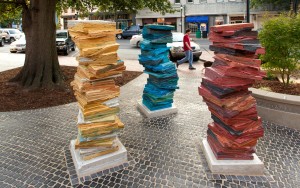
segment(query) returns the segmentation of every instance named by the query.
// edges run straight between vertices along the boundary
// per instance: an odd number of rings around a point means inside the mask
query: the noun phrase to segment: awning
[[[195,22],[204,23],[208,23],[208,16],[190,16],[186,17],[186,22],[188,23]]]

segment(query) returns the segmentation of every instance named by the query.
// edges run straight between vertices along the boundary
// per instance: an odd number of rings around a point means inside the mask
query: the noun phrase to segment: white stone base
[[[89,160],[86,161],[82,160],[79,154],[79,150],[75,150],[75,144],[76,140],[71,140],[70,147],[70,149],[75,168],[78,176],[78,178],[86,176],[102,171],[112,168],[113,168],[128,162],[127,157],[127,150],[119,140],[117,137],[116,143],[119,147],[119,150],[115,152],[111,153]]]
[[[138,105],[138,107],[140,110],[146,117],[150,118],[157,117],[165,115],[174,114],[172,113],[177,113],[178,111],[178,110],[173,103],[171,108],[168,108],[159,110],[151,111],[141,102],[143,101],[137,101]]]
[[[217,160],[208,143],[206,139],[203,139],[201,145],[205,155],[207,162],[212,173],[220,174],[235,175],[251,175],[258,176],[263,175],[264,167],[264,165],[262,161],[258,158],[256,154],[253,154],[254,158],[253,160]]]

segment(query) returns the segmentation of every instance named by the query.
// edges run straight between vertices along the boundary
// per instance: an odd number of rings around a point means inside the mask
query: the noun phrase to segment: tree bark
[[[26,49],[25,62],[23,67],[19,73],[14,78],[10,80],[11,83],[15,83],[20,85],[27,89],[32,90],[30,89],[45,88],[52,89],[58,86],[62,86],[64,82],[62,73],[60,70],[57,53],[55,40],[56,38],[55,12],[56,0],[31,0],[29,6],[23,6],[22,20],[23,28],[25,34],[26,40]]]

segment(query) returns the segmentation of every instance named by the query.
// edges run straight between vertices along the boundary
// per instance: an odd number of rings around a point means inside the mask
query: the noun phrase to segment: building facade
[[[59,23],[59,28],[62,29],[68,29],[67,24],[68,26],[67,22],[68,24],[68,20],[74,20],[78,19],[78,13],[75,9],[69,8],[68,9],[64,9],[60,17],[59,21],[58,25]]]
[[[84,19],[85,20],[101,20],[112,21],[116,20],[116,25],[117,29],[123,29],[131,25],[135,24],[135,15],[122,12],[119,12],[115,15],[109,12],[99,12],[96,10],[95,10],[89,14],[89,17],[84,18],[80,18],[78,15],[80,14],[75,9],[69,8],[64,10],[63,10],[62,14],[60,17],[59,24],[60,29],[68,29],[68,20],[80,20]]]
[[[138,12],[136,16],[136,23],[141,25],[150,24],[167,24],[174,25],[176,31],[180,32],[184,32],[186,28],[190,28],[194,34],[197,31],[202,31],[202,35],[205,39],[209,31],[209,27],[216,25],[223,24],[227,24],[242,23],[246,22],[246,0],[170,0],[171,3],[176,11],[175,13],[162,15],[157,12],[153,12],[148,9],[145,9]],[[250,22],[254,24],[255,28],[253,29],[258,29],[262,27],[263,17],[266,11],[250,9]],[[279,14],[275,11],[270,11],[269,9],[268,14]]]

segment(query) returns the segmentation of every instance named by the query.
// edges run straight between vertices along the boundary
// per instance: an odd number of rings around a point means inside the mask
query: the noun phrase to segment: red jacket
[[[184,34],[183,41],[183,45],[184,51],[186,51],[190,50],[191,47],[190,40],[189,36],[186,34],[185,36]],[[188,48],[187,44],[186,46],[186,41],[187,42],[190,48]]]

